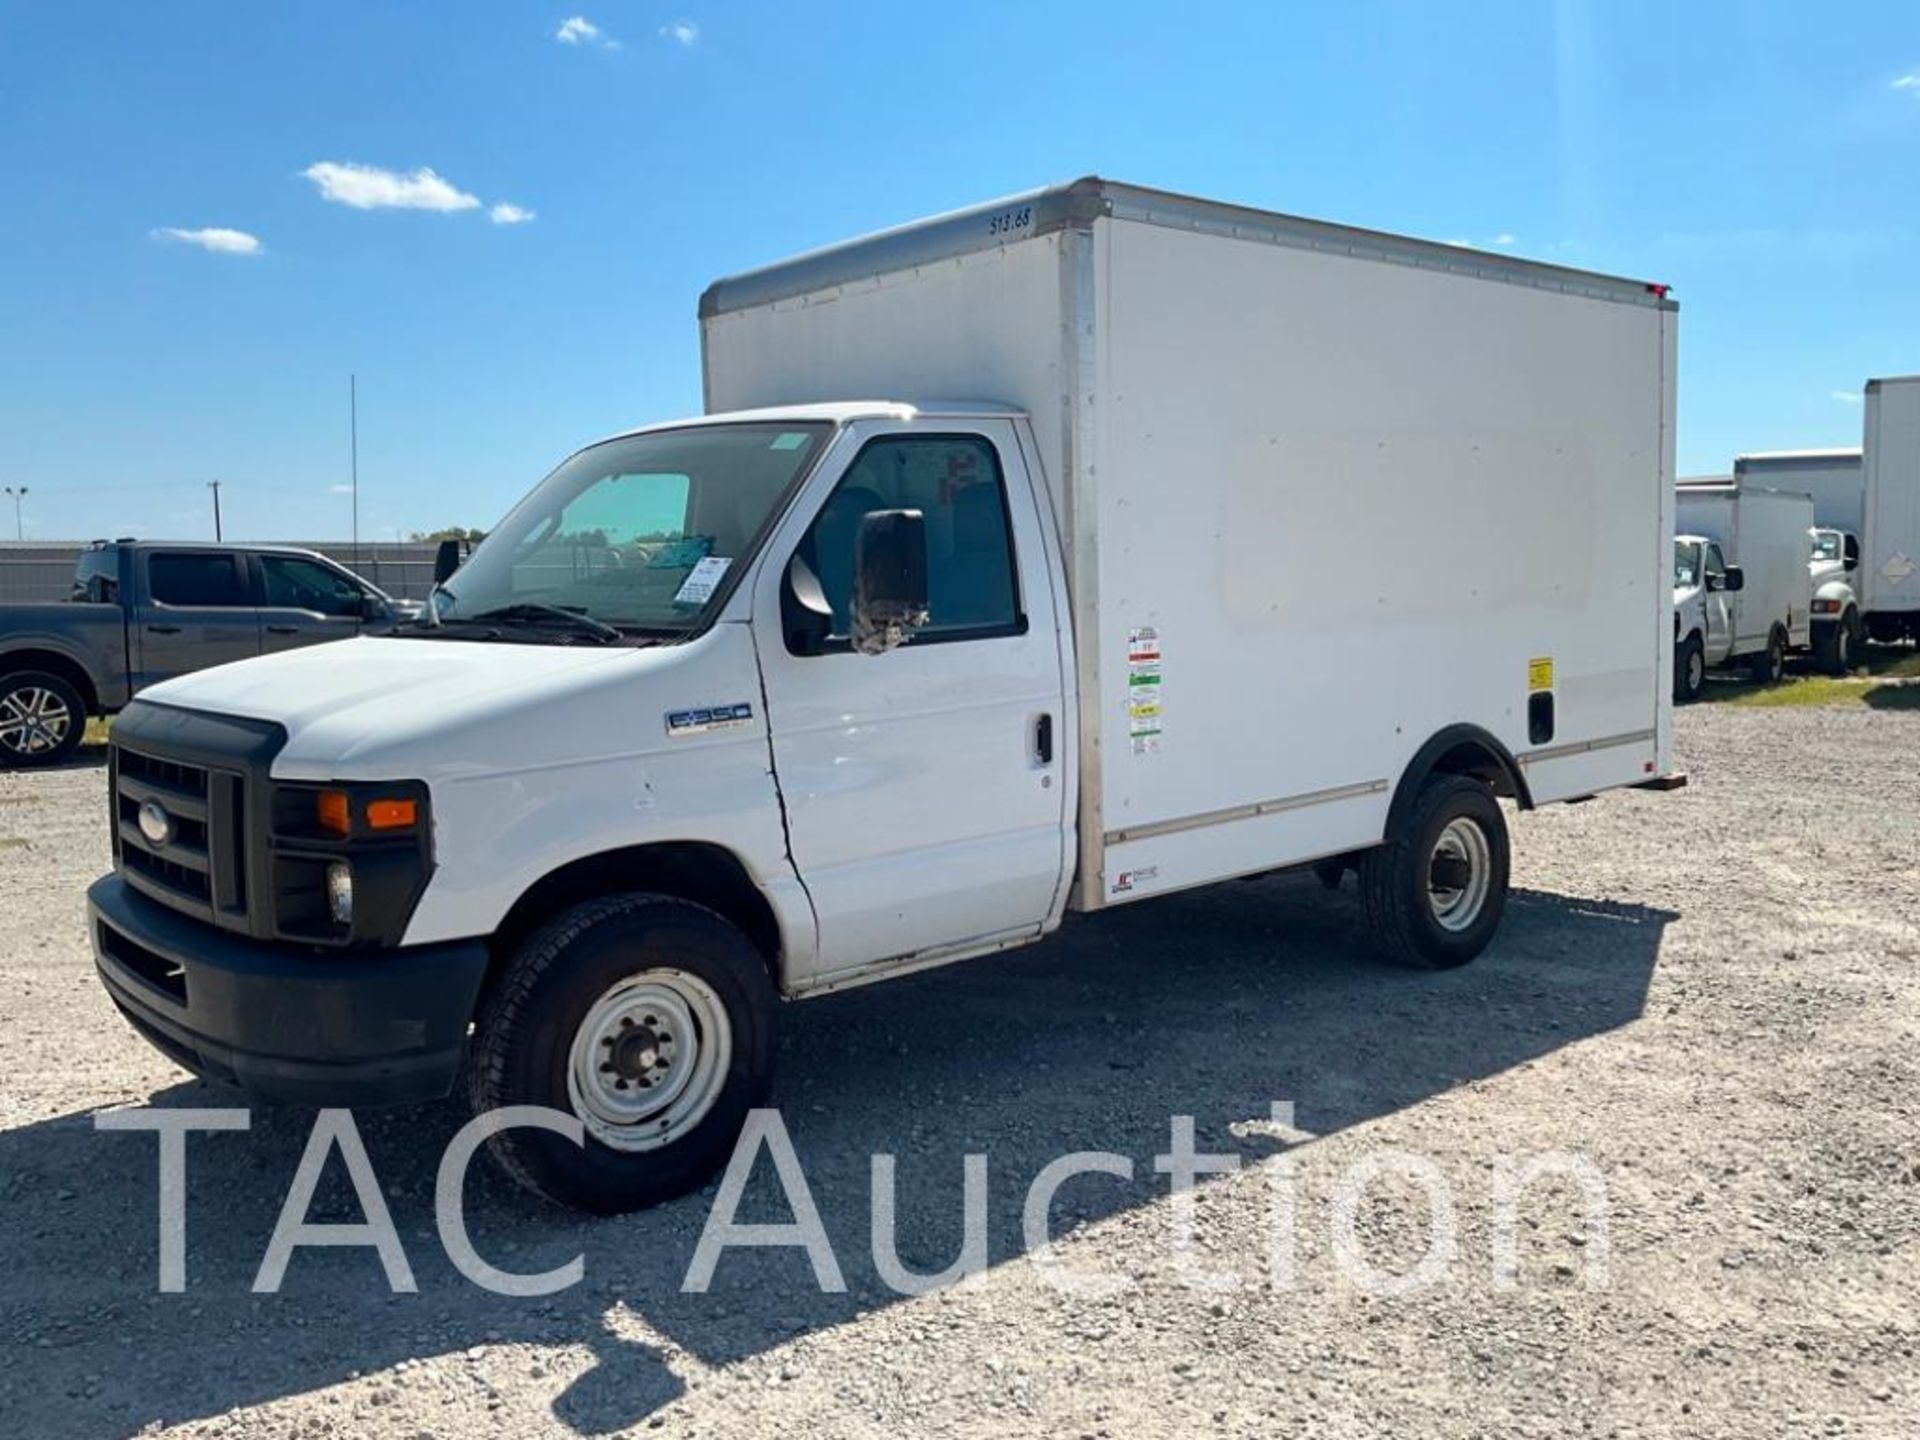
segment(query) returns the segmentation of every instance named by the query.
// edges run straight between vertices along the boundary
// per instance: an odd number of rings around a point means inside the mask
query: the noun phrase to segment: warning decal
[[[1128,631],[1127,716],[1132,753],[1139,755],[1158,754],[1162,735],[1164,686],[1163,681],[1161,637],[1156,627],[1139,627]]]

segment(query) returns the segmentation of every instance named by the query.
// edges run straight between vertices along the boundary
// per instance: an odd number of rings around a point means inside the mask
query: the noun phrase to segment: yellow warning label
[[[1528,665],[1528,688],[1530,693],[1551,690],[1554,684],[1553,661],[1551,657],[1532,658]]]

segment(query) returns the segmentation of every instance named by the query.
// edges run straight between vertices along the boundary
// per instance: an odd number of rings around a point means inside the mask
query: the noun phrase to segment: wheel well
[[[99,714],[99,699],[92,678],[83,666],[61,652],[23,648],[0,655],[0,675],[8,675],[25,671],[38,671],[57,675],[74,685],[91,714]]]
[[[519,897],[491,939],[495,962],[512,951],[527,934],[561,910],[594,897],[625,891],[646,891],[688,900],[713,910],[738,926],[767,961],[777,983],[781,947],[778,921],[772,908],[739,859],[721,846],[696,842],[672,842],[622,848],[575,860],[539,879]]]
[[[1497,795],[1515,800],[1522,809],[1534,808],[1527,781],[1514,757],[1498,739],[1479,727],[1461,724],[1447,727],[1427,741],[1408,764],[1395,791],[1389,812],[1387,832],[1393,834],[1429,776],[1436,774],[1462,775],[1481,780]]]

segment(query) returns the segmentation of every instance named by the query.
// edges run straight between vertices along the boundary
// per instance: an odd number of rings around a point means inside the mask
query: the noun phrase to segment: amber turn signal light
[[[323,790],[316,795],[316,817],[319,827],[342,838],[349,837],[351,830],[351,823],[349,797],[343,790]]]
[[[417,805],[414,799],[380,799],[367,802],[366,817],[369,828],[376,830],[384,830],[413,827],[417,818]]]

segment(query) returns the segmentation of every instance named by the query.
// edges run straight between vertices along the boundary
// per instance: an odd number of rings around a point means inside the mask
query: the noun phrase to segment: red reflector
[[[1648,283],[1645,289],[1657,298],[1665,298],[1670,291],[1671,285],[1662,283]]]
[[[1643,773],[1652,773],[1655,768],[1654,763],[1650,761],[1643,764]]]

